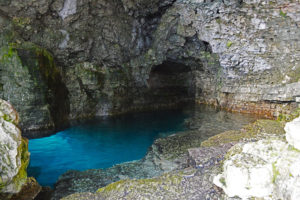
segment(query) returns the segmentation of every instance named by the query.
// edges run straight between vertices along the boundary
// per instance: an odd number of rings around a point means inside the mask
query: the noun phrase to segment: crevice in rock
[[[49,131],[57,131],[64,127],[68,126],[68,115],[70,111],[68,96],[68,91],[65,85],[62,81],[62,78],[58,69],[50,53],[43,49],[35,48],[37,49],[23,49],[21,48],[17,50],[18,54],[23,65],[27,67],[31,76],[31,81],[33,81],[35,86],[32,90],[32,95],[40,96],[44,96],[36,100],[35,103],[38,106],[45,105],[48,107],[43,109],[49,109],[50,119],[45,118],[45,116],[40,116],[50,121],[47,122],[48,125],[44,127],[38,127],[38,130],[46,130],[45,135]],[[33,133],[25,132],[24,135],[30,137],[35,135],[35,131],[31,132]],[[36,67],[35,61],[38,62]],[[49,126],[51,124],[51,120],[53,124]]]

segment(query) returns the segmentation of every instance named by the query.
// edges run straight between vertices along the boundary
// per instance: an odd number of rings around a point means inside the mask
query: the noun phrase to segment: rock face
[[[270,137],[270,138],[250,143],[236,145],[229,150],[226,156],[227,158],[224,162],[222,173],[214,178],[214,183],[218,186],[222,188],[228,197],[233,197],[237,196],[243,199],[253,198],[274,199],[280,199],[295,200],[300,198],[300,187],[298,183],[300,179],[300,170],[299,166],[300,160],[300,152],[293,145],[297,145],[297,137],[294,136],[300,134],[299,129],[292,129],[298,123],[300,118],[298,118],[291,122],[287,123],[285,127],[288,143],[282,139],[274,138]]]
[[[9,20],[5,19],[2,22],[0,19],[0,24],[4,27],[1,31],[0,36],[0,68],[1,72],[0,77],[0,97],[7,100],[13,104],[20,113],[20,126],[27,130],[54,130],[56,125],[62,125],[67,119],[65,117],[68,112],[68,104],[64,103],[67,101],[67,92],[66,88],[62,82],[60,74],[54,62],[51,54],[44,49],[37,46],[32,43],[23,41],[20,37],[14,35],[15,33],[12,27],[14,25]]]
[[[28,140],[22,138],[21,132],[17,126],[19,120],[18,115],[15,111],[10,104],[0,99],[0,163],[0,195],[1,199],[5,199],[11,195],[19,192],[26,181],[27,177],[26,169],[29,163]]]
[[[0,2],[1,56],[10,55],[8,60],[1,59],[0,66],[3,76],[0,81],[0,96],[14,104],[20,111],[22,128],[27,130],[40,129],[54,129],[62,126],[63,122],[70,120],[142,109],[157,108],[189,100],[214,104],[234,111],[259,113],[269,117],[276,117],[296,107],[296,98],[300,96],[299,71],[300,67],[298,58],[300,45],[298,39],[300,18],[297,11],[300,6],[299,1],[268,1],[232,0],[200,1],[182,0],[146,1],[124,0],[120,1],[102,0],[98,1],[88,0],[51,0],[35,1],[10,0]],[[51,61],[56,65],[55,75],[47,78],[43,70],[39,69],[33,73],[30,69],[36,65],[36,52],[20,50],[14,44],[22,45],[26,40],[51,53]],[[11,71],[20,72],[19,76],[11,76]],[[36,107],[36,113],[30,113],[32,106]],[[22,96],[20,91],[26,91],[26,96]],[[54,79],[57,84],[53,85]]]

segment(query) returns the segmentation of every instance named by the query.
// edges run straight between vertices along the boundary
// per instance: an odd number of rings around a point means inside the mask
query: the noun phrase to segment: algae
[[[224,144],[232,142],[239,142],[245,140],[257,139],[267,137],[268,134],[282,135],[285,133],[284,128],[284,123],[278,121],[272,120],[257,120],[257,121],[251,124],[247,125],[243,128],[241,130],[235,131],[236,130],[227,131],[209,138],[201,143],[201,147],[205,147],[218,146],[222,144]]]

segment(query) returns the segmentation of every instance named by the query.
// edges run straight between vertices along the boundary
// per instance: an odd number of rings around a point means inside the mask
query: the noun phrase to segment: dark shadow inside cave
[[[188,66],[184,64],[168,60],[157,66],[152,67],[149,77],[148,81],[149,89],[149,95],[151,102],[159,106],[170,106],[193,101],[195,99],[194,76],[192,69]]]

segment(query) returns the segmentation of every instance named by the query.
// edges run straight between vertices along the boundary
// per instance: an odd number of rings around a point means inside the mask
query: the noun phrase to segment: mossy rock
[[[0,164],[1,171],[0,172],[0,199],[8,199],[14,194],[18,193],[26,182],[27,178],[27,167],[29,163],[28,140],[21,137],[21,132],[17,126],[18,119],[18,115],[10,104],[0,99],[0,126],[3,126],[0,130],[0,134],[4,141],[0,141],[0,160],[2,161]]]
[[[80,193],[73,194],[62,199],[64,200],[97,199],[120,199],[124,198],[129,199],[144,199],[151,198],[155,199],[157,194],[159,196],[164,196],[172,199],[175,194],[183,192],[183,188],[181,186],[182,181],[185,174],[182,170],[177,172],[173,172],[165,174],[159,177],[149,179],[131,180],[121,180],[117,182],[110,184],[105,187],[99,189],[96,194],[86,193]]]
[[[235,131],[236,130],[227,131],[209,138],[208,140],[202,142],[201,145],[203,147],[219,146],[219,145],[228,143],[233,142],[239,142],[245,140],[251,140],[256,139],[267,138],[269,134],[270,135],[281,135],[283,136],[285,132],[284,129],[284,125],[285,123],[273,120],[257,120],[257,121],[251,124],[247,125],[243,128],[241,130]]]

